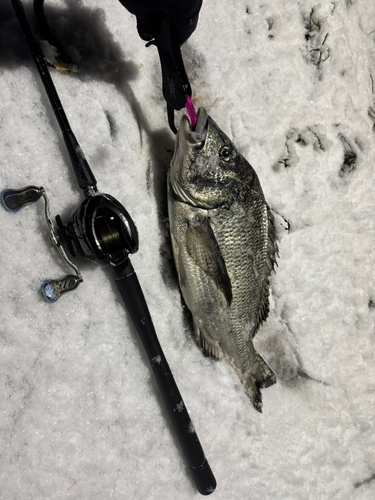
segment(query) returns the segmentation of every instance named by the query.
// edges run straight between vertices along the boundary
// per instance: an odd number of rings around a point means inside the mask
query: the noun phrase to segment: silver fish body
[[[260,412],[262,407],[260,388],[269,386],[276,382],[276,377],[264,360],[254,349],[253,338],[262,322],[267,318],[269,307],[268,299],[270,274],[276,262],[277,246],[273,217],[266,202],[256,173],[247,161],[238,153],[230,140],[209,116],[204,108],[199,108],[197,128],[192,132],[188,118],[183,116],[176,142],[176,146],[168,177],[168,206],[172,247],[181,290],[187,306],[192,313],[197,343],[207,355],[220,359],[224,354],[228,357],[236,369],[255,408]]]

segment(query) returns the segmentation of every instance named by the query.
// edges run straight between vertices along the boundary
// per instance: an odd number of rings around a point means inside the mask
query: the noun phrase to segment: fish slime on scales
[[[168,206],[172,246],[181,291],[187,306],[192,313],[196,340],[204,353],[217,359],[227,356],[236,370],[249,397],[258,411],[262,411],[262,399],[260,389],[274,384],[276,380],[274,373],[264,360],[254,349],[253,338],[262,322],[266,320],[269,310],[269,277],[276,264],[277,246],[274,218],[265,200],[256,172],[212,119],[204,108],[199,108],[197,125],[193,131],[186,115],[182,119],[168,176]]]

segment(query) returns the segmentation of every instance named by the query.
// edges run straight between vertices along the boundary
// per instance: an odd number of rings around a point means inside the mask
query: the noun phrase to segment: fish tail
[[[262,412],[262,397],[260,389],[262,388],[266,388],[276,383],[276,377],[274,373],[261,356],[253,350],[251,362],[251,368],[246,372],[242,378],[246,393],[249,397],[257,411]]]

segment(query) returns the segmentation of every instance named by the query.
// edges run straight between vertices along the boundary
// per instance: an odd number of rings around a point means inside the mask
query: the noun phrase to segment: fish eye
[[[219,152],[221,159],[227,162],[230,160],[231,156],[231,152],[229,147],[227,146],[222,146]]]

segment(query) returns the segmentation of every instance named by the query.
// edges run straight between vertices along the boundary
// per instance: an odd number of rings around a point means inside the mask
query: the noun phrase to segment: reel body
[[[119,252],[123,252],[124,256],[137,252],[139,244],[137,229],[131,217],[122,204],[110,195],[99,193],[85,199],[72,214],[67,224],[63,224],[61,217],[57,215],[56,220],[61,240],[65,244],[72,256],[80,255],[99,265],[108,264],[110,255]]]
[[[62,294],[75,289],[83,280],[79,269],[68,257],[64,248],[67,248],[72,257],[81,256],[96,264],[104,266],[110,263],[113,267],[119,265],[128,260],[128,255],[138,252],[139,241],[137,229],[130,215],[120,202],[110,195],[101,193],[97,193],[84,199],[73,212],[66,226],[59,215],[56,216],[57,229],[53,224],[50,213],[50,204],[44,187],[28,186],[21,189],[6,189],[1,194],[1,201],[5,209],[11,212],[17,212],[25,205],[36,202],[43,196],[45,203],[45,218],[50,230],[50,240],[67,264],[75,270],[76,275],[69,274],[61,278],[45,280],[41,287],[42,296],[48,302],[55,302]]]

